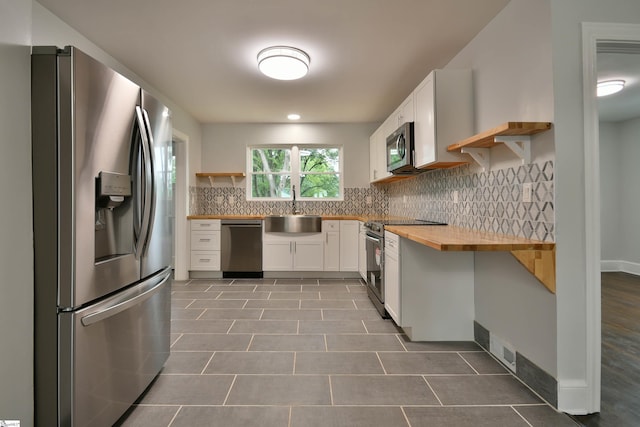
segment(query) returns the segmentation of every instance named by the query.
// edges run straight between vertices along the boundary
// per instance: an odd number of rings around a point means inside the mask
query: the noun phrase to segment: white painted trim
[[[558,408],[563,412],[575,415],[585,415],[593,412],[593,408],[589,407],[586,407],[585,403],[592,401],[592,386],[589,386],[586,381],[558,381],[558,397],[562,396],[562,409]]]
[[[628,261],[620,260],[601,260],[601,272],[622,272],[626,273],[640,276],[640,263],[636,263]]]
[[[188,245],[188,223],[187,219],[189,202],[189,169],[188,165],[189,151],[189,139],[188,135],[178,130],[173,129],[173,140],[177,143],[175,144],[176,154],[176,169],[175,210],[174,244],[175,252],[174,276],[176,280],[189,280],[188,267],[188,262],[190,262],[190,255]]]
[[[584,132],[585,202],[585,236],[586,298],[586,381],[583,387],[575,387],[575,384],[559,383],[558,392],[559,409],[577,415],[582,407],[586,413],[600,411],[601,326],[600,269],[600,219],[599,132],[597,102],[595,91],[597,80],[597,42],[602,41],[640,41],[640,25],[632,24],[582,23]]]

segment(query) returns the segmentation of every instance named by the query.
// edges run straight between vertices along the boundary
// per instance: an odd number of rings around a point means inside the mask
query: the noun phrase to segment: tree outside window
[[[295,185],[297,198],[304,200],[324,199],[341,200],[343,187],[341,166],[342,147],[307,145],[302,147],[290,146],[248,147],[249,176],[247,193],[249,199],[292,199],[292,186]]]

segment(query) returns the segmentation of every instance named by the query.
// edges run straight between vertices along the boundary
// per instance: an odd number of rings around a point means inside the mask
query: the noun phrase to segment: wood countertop
[[[384,229],[400,236],[440,251],[503,251],[526,250],[552,250],[556,247],[554,243],[539,241],[487,232],[476,231],[452,226],[386,226]]]
[[[555,263],[555,243],[539,241],[487,232],[477,231],[450,226],[387,226],[385,230],[418,243],[440,251],[509,251],[516,259],[522,265],[532,274],[553,294],[556,290]]]
[[[187,216],[187,220],[199,220],[222,219],[265,219],[263,218],[269,215],[191,215]],[[320,215],[323,220],[350,220],[367,221],[368,217],[364,216],[352,215]],[[314,214],[308,214],[311,215],[316,215]]]

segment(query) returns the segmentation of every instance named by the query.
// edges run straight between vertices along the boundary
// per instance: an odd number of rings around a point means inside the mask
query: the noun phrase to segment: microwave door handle
[[[398,154],[401,159],[405,159],[406,153],[406,148],[405,139],[403,134],[399,134],[396,140],[396,146]]]

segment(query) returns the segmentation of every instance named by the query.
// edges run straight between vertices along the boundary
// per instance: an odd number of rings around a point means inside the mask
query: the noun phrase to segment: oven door
[[[383,255],[384,239],[371,233],[367,233],[366,238],[366,249],[367,259],[366,263],[367,267],[367,287],[370,294],[372,293],[380,304],[384,305],[384,285],[383,281],[384,275],[384,259]],[[375,305],[377,301],[373,301]]]

